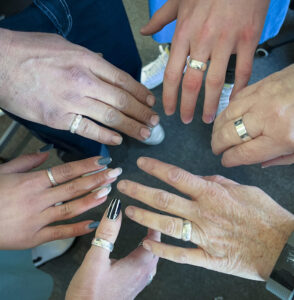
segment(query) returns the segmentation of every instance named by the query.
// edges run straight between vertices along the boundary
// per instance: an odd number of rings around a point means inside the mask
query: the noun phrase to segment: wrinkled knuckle
[[[59,117],[60,115],[60,111],[63,111],[58,108],[60,107],[55,107],[57,108],[48,109],[50,110],[43,111],[42,115],[41,119],[42,117],[43,124],[47,125],[49,127],[58,128],[57,125],[60,119]]]
[[[75,66],[71,67],[67,70],[67,77],[72,81],[75,83],[83,83],[87,77],[87,76],[84,71],[80,68]]]
[[[51,238],[49,238],[53,241],[63,239],[65,235],[64,231],[60,228],[57,228],[53,229],[51,233]]]
[[[180,169],[176,167],[171,167],[168,171],[168,177],[170,180],[171,181],[176,183],[181,181],[183,180],[185,176],[183,171]]]
[[[249,150],[244,147],[240,147],[236,148],[236,153],[238,157],[242,158],[242,161],[248,162],[251,161],[251,160],[254,155],[255,154],[251,152],[253,151],[247,151]]]
[[[175,254],[175,257],[174,258],[177,263],[185,264],[188,263],[188,258],[187,254],[186,254],[182,251],[178,252],[180,253]]]
[[[78,191],[77,184],[73,182],[69,182],[69,183],[65,185],[65,189],[67,194],[72,195],[73,195]]]
[[[180,77],[179,73],[175,71],[170,69],[171,68],[166,68],[165,72],[164,73],[164,80],[165,82],[169,82],[171,84],[177,84],[179,82],[180,78]]]
[[[163,191],[159,191],[154,194],[154,200],[156,204],[159,209],[166,209],[170,206],[170,202],[171,200],[168,193]]]
[[[65,164],[61,166],[60,165],[59,171],[58,169],[60,177],[64,179],[66,181],[72,178],[73,177],[74,171],[73,167],[71,163],[67,163],[69,164]]]
[[[163,223],[162,230],[165,234],[173,236],[175,233],[176,226],[175,221],[174,219],[169,219]]]
[[[188,90],[186,91],[192,92],[196,91],[200,89],[201,85],[202,82],[200,80],[193,78],[189,77],[185,77],[183,81],[182,87],[184,88],[182,89]]]
[[[223,85],[224,80],[223,79],[221,76],[213,75],[207,77],[206,82],[209,87],[217,89],[218,88],[222,87]]]
[[[129,101],[128,96],[125,92],[120,92],[119,97],[118,95],[118,100],[117,104],[119,109],[122,110],[123,110],[127,109],[129,105]]]
[[[241,37],[244,42],[251,42],[255,40],[257,36],[258,32],[258,28],[255,26],[251,24],[247,25],[247,27],[246,25],[241,34]]]
[[[126,85],[130,77],[131,76],[126,73],[122,71],[118,70],[114,73],[114,79],[115,83],[119,86],[122,86]]]
[[[117,124],[118,115],[116,110],[113,108],[108,108],[105,114],[105,119],[106,125],[113,126]]]
[[[112,241],[115,234],[114,230],[110,228],[104,228],[99,231],[99,238],[100,238],[104,239],[108,241]]]
[[[60,217],[65,218],[71,216],[72,212],[71,206],[69,202],[68,204],[67,202],[63,204],[59,206],[58,205]]]

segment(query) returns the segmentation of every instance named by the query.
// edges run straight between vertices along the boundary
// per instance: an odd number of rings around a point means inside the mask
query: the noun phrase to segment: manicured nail
[[[95,196],[96,199],[99,199],[109,194],[112,188],[111,189],[111,185],[110,187],[104,187],[98,191],[96,195]]]
[[[120,176],[122,172],[122,168],[115,168],[117,169],[110,170],[107,175],[109,178],[114,178],[119,176],[119,174]]]
[[[125,211],[126,215],[130,218],[132,218],[134,215],[134,209],[131,207],[127,207]]]
[[[146,139],[150,137],[151,133],[150,129],[146,128],[141,128],[140,133],[143,138]]]
[[[119,145],[122,143],[123,138],[120,136],[115,135],[115,137],[114,135],[111,139],[114,144]]]
[[[112,220],[116,220],[119,215],[121,208],[121,203],[120,199],[114,198],[111,202],[108,209],[107,218]]]
[[[106,184],[108,185],[104,185],[94,189],[95,190],[90,191],[93,193],[101,190],[105,187],[108,188],[110,187],[111,189],[111,184]]]
[[[150,243],[149,243],[145,241],[143,241],[143,246],[145,250],[150,251],[151,251],[151,247]]]
[[[146,99],[146,101],[149,106],[153,106],[155,103],[155,97],[152,95],[148,95]]]
[[[94,229],[98,227],[100,223],[99,221],[94,221],[96,222],[93,222],[89,224],[88,225],[89,230],[90,229]]]
[[[41,153],[48,152],[54,147],[54,144],[48,144],[44,146],[39,149],[40,154]]]
[[[110,157],[103,157],[99,159],[98,162],[99,165],[108,165],[110,162],[111,164],[112,158]]]
[[[156,126],[159,122],[160,119],[158,115],[152,115],[150,119],[150,123],[154,126]]]

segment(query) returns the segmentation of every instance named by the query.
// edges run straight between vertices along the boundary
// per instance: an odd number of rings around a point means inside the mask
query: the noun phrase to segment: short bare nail
[[[155,97],[152,95],[148,95],[146,99],[146,101],[149,106],[153,106],[155,103]]]
[[[146,159],[142,157],[140,158],[139,158],[137,162],[138,166],[144,166],[146,162]]]
[[[145,139],[149,138],[151,134],[150,129],[145,128],[141,128],[140,132],[141,136]]]
[[[119,190],[123,192],[124,191],[126,190],[126,183],[124,181],[120,181],[117,186]]]
[[[127,207],[125,211],[127,216],[131,218],[134,216],[134,209],[131,207]]]
[[[119,145],[122,143],[123,138],[120,136],[115,135],[115,136],[112,137],[111,140],[114,144]]]
[[[152,115],[150,119],[150,123],[154,126],[156,126],[159,122],[159,116],[157,115]]]
[[[121,175],[122,171],[122,168],[115,168],[117,169],[110,170],[107,175],[108,175],[109,178],[114,178],[120,175]]]

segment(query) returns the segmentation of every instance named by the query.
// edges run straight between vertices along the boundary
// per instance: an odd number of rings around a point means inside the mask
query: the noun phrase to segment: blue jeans
[[[58,33],[70,41],[85,47],[95,52],[99,52],[103,53],[103,57],[117,67],[127,72],[137,80],[140,80],[141,62],[131,31],[127,17],[121,0],[40,0],[35,0],[34,3],[22,12],[6,19],[0,22],[0,27],[18,31]],[[36,136],[46,143],[53,143],[56,148],[77,154],[78,157],[84,158],[97,155],[108,156],[108,149],[103,145],[94,141],[72,134],[68,131],[58,130],[19,118],[13,115],[8,114],[14,119],[25,126]]]

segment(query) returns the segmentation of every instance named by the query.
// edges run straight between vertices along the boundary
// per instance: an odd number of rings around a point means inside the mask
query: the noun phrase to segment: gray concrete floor
[[[179,166],[196,174],[206,175],[211,174],[222,174],[243,184],[256,185],[264,190],[283,206],[294,213],[293,190],[293,166],[269,168],[264,170],[258,165],[226,169],[221,166],[220,158],[213,155],[210,146],[210,142],[212,126],[203,124],[201,120],[202,105],[204,90],[200,93],[198,109],[194,121],[189,125],[182,125],[178,113],[168,118],[164,115],[161,103],[162,85],[153,91],[157,99],[156,109],[161,117],[161,121],[166,131],[166,139],[161,145],[154,147],[147,146],[127,138],[123,146],[119,148],[111,147],[111,153],[113,160],[112,166],[121,166],[124,172],[121,178],[126,178],[146,183],[157,188],[161,188],[175,192],[170,187],[138,170],[135,163],[137,158],[142,155],[154,157]],[[219,296],[226,300],[241,299],[276,299],[265,290],[265,284],[218,273],[200,268],[184,265],[179,265],[163,260],[159,261],[157,274],[152,283],[136,298],[141,300],[150,299],[171,299],[214,299]],[[77,239],[73,247],[64,255],[42,266],[41,270],[50,273],[54,279],[55,285],[51,299],[57,300],[64,299],[64,294],[72,276],[81,263],[94,235],[90,234]],[[158,54],[158,45],[149,37],[140,37],[139,28],[147,22],[148,18],[147,0],[124,0],[138,47],[144,64],[155,58]],[[276,50],[267,58],[256,58],[251,82],[254,82],[294,62],[294,44]],[[119,259],[134,249],[145,234],[146,230],[128,219],[124,218],[122,229],[112,256]],[[43,145],[34,138],[26,139],[27,129],[21,128],[15,136],[13,140],[0,155],[6,157],[12,157],[22,152],[26,153],[35,151]],[[80,216],[76,220],[91,218],[99,220],[107,205],[107,203]],[[133,200],[118,193],[114,184],[110,197],[121,197],[124,209],[128,204],[135,204],[141,206]],[[287,38],[287,33],[293,31],[293,13],[289,16],[288,21],[279,39]],[[61,163],[53,150],[50,159],[43,168]],[[0,124],[0,135],[11,121],[6,117],[2,117]],[[174,244],[184,245],[183,243],[164,236],[162,241]]]

